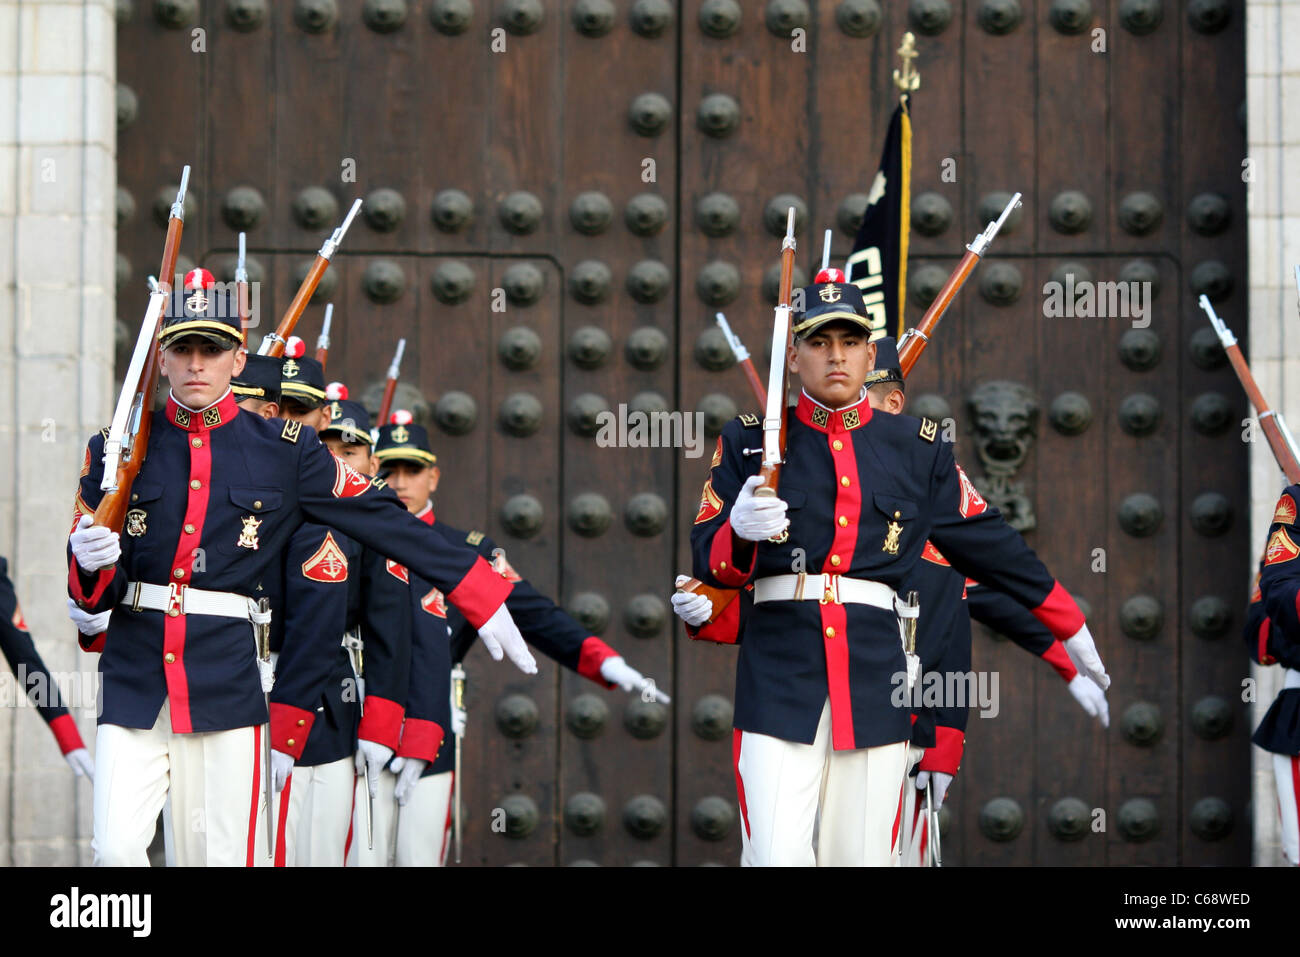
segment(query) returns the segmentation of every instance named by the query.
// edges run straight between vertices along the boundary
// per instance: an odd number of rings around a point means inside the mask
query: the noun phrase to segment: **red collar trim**
[[[202,432],[214,429],[233,420],[240,411],[234,394],[229,388],[222,398],[205,409],[196,411],[187,408],[176,401],[173,395],[169,393],[165,409],[165,413],[167,420],[178,427],[190,432]]]
[[[433,508],[430,500],[420,512],[416,513],[415,517],[419,519],[426,524],[431,526],[435,524],[435,518]]]
[[[851,431],[860,427],[872,418],[872,410],[866,397],[850,406],[837,410],[830,410],[813,399],[804,390],[800,396],[795,412],[799,421],[823,433],[834,433]]]

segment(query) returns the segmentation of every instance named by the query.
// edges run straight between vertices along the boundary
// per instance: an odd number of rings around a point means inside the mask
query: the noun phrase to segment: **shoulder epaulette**
[[[296,443],[299,437],[301,426],[300,422],[292,420],[286,420],[280,436],[282,440],[292,443]]]
[[[756,414],[750,413],[741,413],[738,418],[742,425],[746,427],[756,427],[761,424],[761,420]]]
[[[482,542],[485,537],[484,533],[480,531],[472,531],[467,535],[466,542],[472,546],[477,546]]]
[[[936,421],[926,417],[922,417],[919,432],[919,437],[928,442],[932,443],[936,440],[938,432],[938,424]]]
[[[110,427],[106,427],[101,429],[99,433],[102,438],[106,441],[108,440],[110,433]]]

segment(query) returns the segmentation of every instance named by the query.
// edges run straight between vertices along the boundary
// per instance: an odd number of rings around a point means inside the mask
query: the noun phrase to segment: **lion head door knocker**
[[[1007,380],[994,380],[980,384],[968,397],[967,404],[971,417],[976,448],[985,474],[973,478],[976,488],[992,504],[998,508],[1011,526],[1022,532],[1036,528],[1036,516],[1024,483],[1012,479],[1024,463],[1036,437],[1039,411],[1038,402],[1027,386]]]

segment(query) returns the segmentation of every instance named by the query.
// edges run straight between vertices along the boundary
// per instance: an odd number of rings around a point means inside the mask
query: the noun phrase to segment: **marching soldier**
[[[761,446],[758,417],[743,416],[724,428],[692,533],[695,577],[714,587],[737,588],[754,581],[754,603],[738,658],[735,714],[737,766],[744,839],[743,864],[890,864],[911,734],[910,710],[891,703],[908,673],[897,618],[897,589],[906,585],[928,539],[962,572],[1009,592],[1080,655],[1103,688],[1109,683],[1079,608],[1021,539],[981,497],[938,436],[937,423],[901,415],[874,415],[866,398],[866,378],[876,355],[861,294],[852,284],[828,282],[802,290],[804,309],[794,315],[789,367],[802,378],[803,391],[790,419],[779,497],[756,497],[759,462],[745,451]]]
[[[1300,821],[1297,810],[1300,800],[1300,617],[1297,613],[1297,598],[1300,594],[1300,548],[1296,526],[1297,503],[1300,499],[1300,485],[1292,485],[1282,494],[1276,506],[1263,559],[1260,564],[1256,587],[1251,597],[1244,636],[1251,658],[1262,665],[1280,664],[1283,669],[1283,687],[1252,736],[1253,743],[1272,754],[1281,825],[1281,843],[1284,856],[1291,865],[1300,865]]]
[[[416,568],[438,584],[478,627],[496,657],[505,649],[526,672],[536,668],[502,602],[512,586],[469,549],[454,547],[405,514],[391,493],[330,454],[310,428],[240,412],[229,381],[244,369],[238,313],[228,296],[210,295],[211,273],[194,269],[170,304],[159,335],[160,368],[171,384],[166,406],[155,415],[146,458],[134,484],[123,537],[91,521],[101,495],[103,433],[89,440],[89,471],[81,480],[69,546],[69,594],[85,612],[112,611],[99,665],[102,678],[92,848],[99,864],[143,864],[156,815],[168,803],[177,864],[250,865],[266,855],[264,829],[257,825],[262,776],[271,771],[261,759],[263,727],[268,721],[254,627],[265,620],[254,597],[257,584],[275,574],[293,532],[307,519],[328,523]],[[315,711],[286,709],[287,719],[309,732]]]
[[[13,584],[8,575],[8,560],[0,556],[0,651],[17,677],[20,686],[47,725],[65,759],[76,775],[93,779],[94,767],[93,761],[83,742],[74,720],[63,703],[56,683],[37,651],[21,611]],[[103,619],[84,616],[79,627],[103,630]]]
[[[465,717],[451,700],[451,665],[459,666],[474,642],[474,628],[457,609],[448,606],[437,588],[414,576],[411,581],[415,637],[412,652],[410,704],[400,746],[381,794],[391,794],[401,808],[396,842],[397,866],[443,866],[448,849],[457,733],[463,733]],[[409,411],[394,413],[394,423],[381,427],[375,453],[381,474],[411,513],[452,542],[469,544],[515,587],[507,604],[525,639],[535,648],[562,665],[607,688],[620,687],[637,693],[654,687],[614,649],[588,631],[525,580],[511,566],[502,549],[480,531],[464,532],[435,517],[432,500],[441,476],[424,428],[411,422]],[[387,860],[387,840],[381,850],[377,815],[375,852],[358,847],[359,863],[380,866]],[[665,704],[671,699],[656,688],[655,697]],[[379,800],[387,813],[393,804],[387,800]]]

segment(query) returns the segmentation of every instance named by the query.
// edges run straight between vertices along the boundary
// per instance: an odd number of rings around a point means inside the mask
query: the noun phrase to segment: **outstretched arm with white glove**
[[[479,637],[494,660],[500,662],[506,655],[525,674],[537,674],[537,665],[507,607],[504,603],[484,624],[478,631]]]
[[[646,678],[639,672],[629,666],[621,656],[604,659],[600,666],[600,674],[606,681],[621,687],[624,691],[641,694],[644,698],[652,695],[654,700],[663,704],[670,704],[671,698],[664,692],[658,688],[654,680]]]
[[[1104,728],[1109,726],[1109,708],[1105,693],[1089,676],[1079,673],[1066,685],[1071,694],[1087,714],[1098,719]]]

